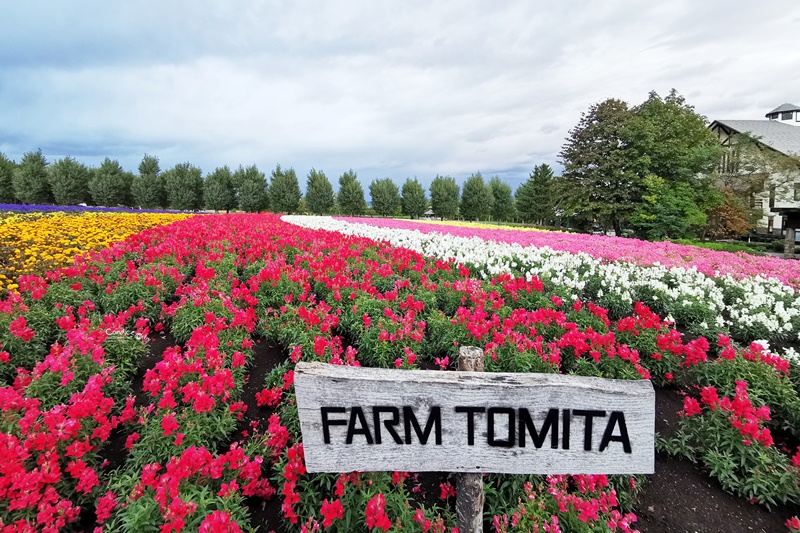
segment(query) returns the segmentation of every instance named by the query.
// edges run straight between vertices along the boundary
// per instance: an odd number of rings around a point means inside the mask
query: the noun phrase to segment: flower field
[[[657,440],[660,452],[697,463],[727,491],[787,515],[800,501],[800,402],[796,363],[749,342],[755,338],[792,344],[800,330],[795,289],[790,280],[647,266],[549,250],[541,251],[515,243],[423,231],[402,231],[322,217],[280,217],[276,215],[212,215],[187,218],[119,235],[120,242],[88,252],[72,264],[60,265],[45,276],[20,275],[17,291],[6,291],[0,303],[0,525],[4,531],[253,531],[357,531],[454,532],[453,479],[403,472],[307,474],[293,391],[293,366],[301,360],[346,365],[454,370],[459,345],[483,347],[487,371],[570,373],[622,379],[650,379],[658,388],[685,392],[678,431]],[[486,529],[498,532],[544,532],[635,531],[644,476],[486,476]],[[778,320],[749,327],[746,316],[781,309]],[[279,361],[265,369],[268,345],[280,347]],[[281,523],[259,520],[265,505],[274,507]],[[683,336],[661,313],[695,333]]]

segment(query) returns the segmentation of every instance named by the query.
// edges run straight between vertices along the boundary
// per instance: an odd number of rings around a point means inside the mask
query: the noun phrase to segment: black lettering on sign
[[[330,444],[330,430],[329,426],[340,425],[346,425],[346,420],[330,420],[328,417],[329,414],[338,413],[345,413],[345,407],[320,407],[323,430],[323,438],[325,444]]]
[[[391,419],[384,420],[383,425],[394,440],[396,444],[403,444],[403,441],[395,430],[395,426],[399,426],[399,408],[390,406],[375,406],[373,409],[373,419],[375,444],[382,444],[380,413],[388,413],[392,415]]]
[[[481,413],[485,412],[485,408],[481,407],[455,406],[455,412],[460,413],[467,413],[468,417],[467,422],[467,429],[468,433],[467,444],[473,447],[474,443],[475,430],[474,415],[476,413]]]
[[[347,429],[346,439],[345,444],[352,444],[353,438],[356,434],[364,435],[366,440],[367,444],[373,444],[373,439],[368,426],[363,410],[360,406],[353,406],[351,409],[350,417]],[[356,419],[358,422],[360,428],[356,428]]]
[[[513,447],[515,443],[515,410],[512,408],[496,407],[488,408],[488,431],[487,440],[489,446],[502,447]],[[499,414],[508,416],[507,438],[504,440],[495,438],[495,417]]]
[[[622,411],[612,411],[606,428],[600,444],[599,450],[600,452],[604,451],[610,442],[622,442],[624,453],[631,454],[632,452],[630,441],[628,435],[624,414]],[[613,435],[615,427],[619,426],[619,435]]]
[[[541,448],[549,431],[551,438],[551,449],[558,449],[559,411],[557,408],[551,408],[542,424],[540,432],[537,433],[535,425],[527,408],[520,408],[519,413],[519,447],[526,447],[526,435],[529,431],[536,449]]]
[[[563,409],[562,412],[563,417],[562,440],[562,449],[569,450],[570,444],[570,421],[571,421],[569,409]]]
[[[571,415],[585,417],[584,436],[584,451],[591,451],[592,446],[593,419],[596,417],[606,417],[606,411],[592,410],[573,410]]]
[[[415,416],[413,407],[409,406],[403,406],[403,413],[406,445],[412,443],[411,429],[412,425],[421,445],[425,445],[432,431],[435,430],[435,442],[438,446],[442,444],[442,433],[441,408],[438,406],[431,407],[429,416],[424,431],[421,428]]]

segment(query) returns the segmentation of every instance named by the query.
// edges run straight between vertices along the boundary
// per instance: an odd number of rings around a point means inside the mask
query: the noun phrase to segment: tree
[[[238,169],[232,174],[232,183],[235,190],[238,201],[239,209],[246,212],[256,212],[268,209],[269,203],[268,187],[265,174],[259,171],[256,165],[254,164],[244,168],[240,165]]]
[[[548,164],[542,164],[534,167],[527,181],[517,189],[515,197],[516,209],[523,221],[545,225],[549,224],[554,217],[554,172]]]
[[[12,181],[15,196],[23,203],[30,204],[37,204],[52,203],[53,199],[48,178],[47,162],[40,149],[35,152],[28,152],[24,154],[14,174]]]
[[[454,178],[447,176],[441,176],[437,175],[432,182],[430,187],[431,205],[434,215],[442,219],[449,218],[454,218],[458,215],[459,201],[459,187]]]
[[[203,198],[204,208],[216,211],[224,210],[228,211],[236,206],[236,198],[232,178],[232,174],[228,166],[217,167],[211,174],[207,175],[203,181]]]
[[[402,187],[402,200],[401,204],[402,214],[413,219],[421,217],[427,211],[428,203],[424,189],[417,179],[407,178]]]
[[[317,171],[312,168],[307,177],[306,192],[305,198],[306,202],[306,208],[313,213],[319,215],[330,212],[334,205],[334,194],[332,185],[326,176],[323,171]]]
[[[96,205],[112,207],[123,205],[128,206],[132,205],[131,187],[133,179],[132,174],[123,170],[118,161],[106,157],[99,167],[91,170],[91,177],[89,181],[89,189],[93,201]]]
[[[157,157],[145,154],[138,168],[139,174],[134,176],[131,186],[131,192],[136,206],[148,209],[165,208],[168,204],[163,180],[160,173],[159,161]]]
[[[351,170],[343,173],[339,180],[339,191],[336,198],[336,201],[342,213],[350,216],[363,215],[367,207],[364,195],[363,187],[357,179],[356,173]]]
[[[719,188],[720,201],[707,212],[707,222],[703,230],[703,238],[719,239],[736,237],[749,232],[756,223],[760,215],[755,213],[747,207],[735,193],[729,189]]]
[[[59,205],[74,205],[87,202],[90,198],[89,185],[91,174],[88,168],[71,157],[66,157],[54,163],[49,168],[49,181],[55,202]]]
[[[13,178],[16,168],[16,164],[5,156],[1,151],[0,154],[0,203],[13,203],[17,200],[14,194],[13,182]]]
[[[583,113],[577,126],[571,131],[559,155],[565,168],[562,177],[565,210],[567,214],[590,219],[597,219],[606,227],[613,227],[617,236],[622,235],[622,225],[641,200],[644,189],[643,179],[647,172],[647,159],[633,144],[634,135],[631,126],[634,114],[625,102],[615,99],[609,99],[590,107],[588,113]]]
[[[462,192],[460,208],[460,216],[466,220],[478,220],[484,218],[491,213],[493,202],[493,197],[491,188],[486,185],[480,172],[470,176],[464,184]]]
[[[386,217],[395,215],[401,204],[401,200],[399,190],[390,178],[373,180],[369,187],[372,204],[372,208],[378,215]]]
[[[202,173],[200,169],[192,165],[188,162],[176,164],[173,168],[166,171],[162,174],[169,208],[177,210],[199,210],[202,205],[203,184]]]
[[[291,168],[285,171],[278,164],[272,174],[272,180],[269,189],[269,199],[271,207],[277,212],[284,212],[290,214],[297,211],[301,197],[299,183],[295,171]]]
[[[489,185],[493,199],[491,214],[493,219],[497,221],[507,221],[514,218],[514,203],[512,197],[512,189],[508,184],[501,180],[499,176],[495,176],[490,179]]]
[[[650,175],[645,180],[646,192],[643,196],[643,200],[630,216],[629,222],[635,229],[637,236],[651,240],[695,238],[697,231],[706,226],[707,218],[705,212],[695,201],[696,194],[692,186],[686,183],[670,184],[660,176]]]

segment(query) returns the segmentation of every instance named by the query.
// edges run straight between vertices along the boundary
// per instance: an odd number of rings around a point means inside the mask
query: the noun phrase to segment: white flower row
[[[687,324],[699,332],[713,333],[731,330],[749,340],[760,338],[798,340],[800,331],[800,293],[772,278],[757,277],[738,280],[729,275],[711,277],[690,268],[655,266],[641,266],[627,261],[605,262],[584,253],[572,253],[553,250],[547,247],[524,247],[518,244],[497,242],[474,237],[466,238],[432,232],[428,233],[347,222],[328,217],[284,216],[283,220],[303,227],[327,230],[384,241],[393,245],[413,250],[427,256],[443,259],[453,258],[458,262],[476,266],[485,278],[504,272],[527,277],[537,276],[551,286],[567,292],[572,298],[589,298],[603,305],[630,305],[637,300],[658,304],[680,322]]]

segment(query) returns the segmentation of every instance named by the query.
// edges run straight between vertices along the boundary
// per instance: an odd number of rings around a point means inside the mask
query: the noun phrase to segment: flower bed
[[[720,395],[741,393],[730,376],[750,378],[747,436],[782,461],[773,464],[787,480],[800,480],[789,456],[766,438],[784,422],[767,420],[764,410],[800,401],[786,373],[789,363],[755,346],[741,346],[722,338],[711,344],[703,337],[687,341],[643,303],[632,305],[629,313],[614,318],[606,308],[533,276],[513,278],[507,271],[478,277],[465,265],[371,239],[288,224],[275,215],[211,215],[148,229],[48,275],[21,277],[19,291],[0,302],[0,401],[3,460],[0,469],[0,525],[21,531],[56,531],[69,525],[113,531],[246,531],[251,525],[248,511],[265,499],[278,498],[287,531],[453,531],[452,486],[444,479],[432,495],[415,474],[400,472],[312,475],[305,472],[293,387],[293,365],[300,360],[381,367],[453,369],[459,345],[483,347],[487,371],[564,372],[623,379],[649,379],[663,387],[679,381],[713,383]],[[636,518],[632,503],[643,480],[620,476],[515,476],[487,475],[487,526],[497,531],[633,531]],[[246,376],[261,364],[253,348],[260,343],[279,342],[287,359],[270,371],[252,399],[245,395]],[[174,340],[151,366],[142,367],[157,332],[169,333]],[[781,485],[768,492],[773,501],[797,503],[797,494]],[[691,424],[722,424],[693,410]],[[248,404],[268,422],[247,424]],[[142,376],[140,394],[130,395],[136,371]]]

